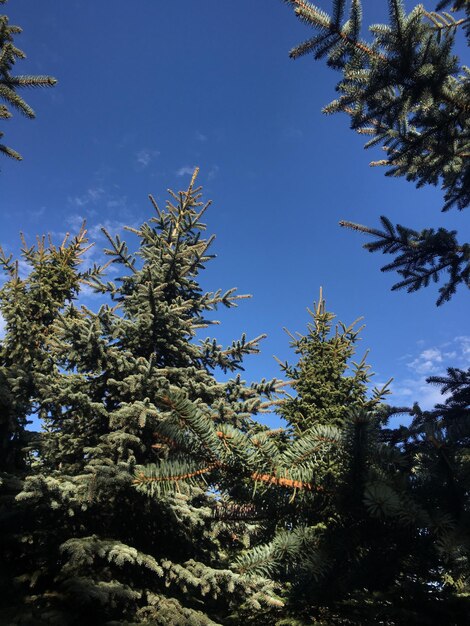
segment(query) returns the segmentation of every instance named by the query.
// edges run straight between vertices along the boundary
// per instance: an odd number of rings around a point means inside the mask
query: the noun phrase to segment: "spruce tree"
[[[318,32],[315,36],[290,52],[293,57],[311,53],[317,58],[326,57],[328,65],[343,74],[337,86],[341,96],[323,110],[328,113],[343,111],[350,116],[352,129],[372,137],[365,147],[382,145],[387,158],[371,164],[388,167],[387,175],[403,176],[419,185],[440,183],[445,193],[443,210],[468,207],[470,185],[468,152],[470,123],[468,100],[470,80],[467,69],[454,54],[454,42],[461,29],[469,42],[470,18],[468,2],[440,1],[436,11],[429,11],[419,4],[407,15],[401,0],[388,0],[390,23],[370,26],[372,41],[361,39],[362,11],[360,0],[334,0],[332,15],[303,0],[288,0],[302,20]],[[431,411],[421,411],[417,405],[411,411],[413,418],[410,427],[383,431],[387,444],[399,450],[406,468],[406,491],[412,495],[414,504],[409,510],[421,511],[414,522],[417,526],[407,562],[415,561],[408,577],[402,576],[403,596],[416,597],[415,613],[401,618],[408,623],[464,623],[462,609],[457,606],[460,599],[468,598],[469,544],[468,530],[469,504],[468,445],[469,372],[450,367],[446,376],[428,378],[450,396]],[[365,245],[367,249],[395,255],[395,259],[384,267],[384,271],[396,270],[402,277],[393,289],[406,288],[410,293],[437,281],[446,271],[449,277],[440,290],[438,305],[450,299],[459,285],[470,286],[470,246],[458,243],[455,231],[427,229],[419,232],[400,225],[394,226],[389,219],[381,217],[383,231],[347,222],[341,224],[373,236],[374,241]],[[344,21],[347,3],[349,7],[349,20]],[[439,612],[439,606],[446,613],[444,618]],[[442,10],[452,7],[451,14]],[[433,539],[426,548],[426,539]]]
[[[379,450],[380,413],[381,399],[387,394],[387,385],[369,393],[370,367],[366,362],[367,353],[358,361],[353,361],[362,328],[356,326],[359,320],[348,326],[340,322],[333,326],[335,315],[327,310],[321,292],[318,302],[310,313],[312,319],[306,335],[291,335],[292,346],[299,357],[297,365],[281,364],[295,393],[280,404],[279,413],[287,422],[287,441],[282,442],[280,448],[287,448],[283,454],[291,457],[290,471],[303,468],[303,481],[287,485],[284,494],[266,492],[263,497],[276,501],[275,522],[264,536],[271,535],[270,539],[245,552],[237,561],[240,571],[264,573],[284,582],[288,591],[285,617],[278,624],[306,624],[315,615],[325,620],[317,623],[333,623],[341,612],[335,610],[351,590],[351,582],[363,571],[360,588],[364,586],[368,556],[373,549],[364,545],[364,513],[367,509],[363,501],[366,493],[371,492],[370,506],[380,507],[380,494],[392,492],[393,479],[385,473],[386,463],[392,458]]]
[[[215,323],[210,314],[219,306],[234,307],[240,298],[233,289],[206,294],[199,286],[198,275],[212,255],[208,251],[214,237],[202,238],[205,227],[201,219],[209,204],[203,204],[194,176],[187,191],[172,195],[164,211],[152,200],[156,215],[137,229],[128,228],[139,239],[136,253],[130,252],[125,242],[107,232],[109,264],[123,270],[119,278],[107,282],[104,278],[105,266],[71,274],[110,300],[94,312],[84,306],[78,307],[69,292],[67,307],[55,312],[39,347],[47,366],[33,367],[37,384],[30,392],[45,428],[15,504],[15,516],[22,521],[16,532],[10,525],[6,553],[12,563],[2,617],[8,624],[118,624],[205,625],[254,620],[281,605],[270,582],[260,576],[246,576],[229,569],[233,537],[230,523],[222,523],[220,491],[178,480],[179,489],[168,491],[162,481],[142,481],[142,468],[150,464],[153,474],[164,474],[170,467],[174,477],[200,478],[214,466],[214,456],[227,446],[222,432],[242,437],[257,413],[268,408],[277,389],[277,380],[247,386],[238,374],[225,382],[217,382],[215,371],[238,372],[245,355],[257,352],[260,338],[248,341],[244,336],[226,349],[210,338],[197,342],[199,330]],[[41,276],[45,296],[60,275]],[[6,343],[10,350],[18,349],[8,324]],[[199,463],[209,457],[209,469],[193,469]],[[138,486],[155,484],[151,497]],[[23,317],[18,323],[25,333],[30,320]]]
[[[390,19],[389,24],[376,24],[369,27],[371,41],[364,39],[362,32],[362,8],[360,0],[332,0],[332,15],[305,0],[287,0],[301,20],[317,32],[312,38],[294,48],[290,54],[293,59],[311,53],[317,59],[326,58],[329,66],[342,73],[342,77],[336,88],[340,96],[324,108],[325,113],[345,112],[350,118],[352,129],[369,137],[366,148],[381,145],[386,158],[373,161],[370,165],[387,167],[387,176],[402,176],[420,186],[440,184],[444,192],[443,212],[453,207],[463,211],[470,201],[470,73],[455,54],[455,40],[462,28],[470,42],[470,14],[467,2],[445,0],[437,5],[437,10],[451,7],[452,13],[428,10],[420,3],[407,14],[401,0],[387,0]],[[375,241],[364,246],[369,250],[395,255],[394,261],[382,267],[383,271],[397,271],[401,277],[392,289],[405,289],[412,292],[437,281],[447,273],[447,280],[440,290],[438,305],[449,300],[459,285],[470,287],[470,244],[458,242],[455,230],[425,228],[419,232],[401,225],[394,226],[387,218],[382,217],[382,230],[342,221],[342,225],[371,235]]]
[[[13,588],[15,575],[24,575],[23,566],[27,567],[30,576],[40,571],[42,554],[37,560],[33,555],[41,552],[40,543],[33,546],[30,528],[36,526],[39,512],[32,507],[24,508],[14,500],[23,488],[24,482],[38,461],[39,434],[27,429],[31,416],[39,412],[45,389],[43,383],[56,368],[47,346],[47,339],[59,312],[79,291],[80,276],[77,270],[81,257],[86,250],[85,233],[82,229],[72,241],[64,240],[60,246],[46,245],[45,239],[39,239],[36,246],[28,246],[23,238],[22,258],[30,270],[26,277],[21,274],[17,263],[0,248],[0,261],[7,278],[0,291],[0,310],[5,323],[5,335],[0,342],[0,537],[3,561],[0,570],[0,584],[4,591],[1,603],[15,601],[16,592]],[[15,615],[9,612],[3,614],[0,608],[1,622],[14,624]]]
[[[283,368],[297,395],[281,402],[279,412],[287,421],[287,428],[269,431],[252,428],[243,433],[213,428],[207,423],[198,435],[205,443],[204,458],[184,471],[171,463],[164,467],[149,466],[138,470],[136,480],[138,488],[150,494],[157,488],[175,489],[185,480],[197,481],[203,473],[207,482],[218,487],[229,511],[235,513],[240,524],[250,525],[256,530],[250,545],[233,563],[240,573],[272,577],[283,586],[287,604],[274,623],[272,615],[266,623],[293,624],[308,623],[313,614],[325,616],[325,623],[341,622],[351,611],[351,623],[364,623],[371,615],[357,607],[365,600],[364,588],[370,593],[385,589],[395,580],[398,556],[379,577],[376,567],[382,555],[377,548],[393,536],[392,555],[399,537],[409,551],[409,520],[422,512],[416,506],[410,507],[411,495],[406,493],[402,472],[404,461],[399,450],[387,445],[380,426],[385,417],[380,404],[387,388],[368,390],[370,373],[364,357],[356,364],[352,359],[361,329],[339,323],[332,333],[333,314],[328,313],[321,295],[306,336],[292,337],[294,347],[300,358],[296,367],[285,364]],[[195,419],[202,419],[193,403],[175,407]],[[224,441],[224,448],[218,448],[218,440]],[[401,532],[390,532],[398,524]]]
[[[289,333],[292,341],[292,347],[299,356],[299,360],[296,366],[281,364],[283,370],[291,381],[297,396],[282,404],[282,416],[298,433],[302,433],[313,425],[323,424],[339,427],[343,426],[346,414],[358,408],[372,408],[376,403],[375,399],[366,402],[367,386],[370,376],[365,354],[359,362],[351,362],[362,327],[356,328],[359,320],[348,326],[339,322],[332,333],[332,328],[335,315],[325,309],[325,303],[320,289],[320,297],[314,312],[309,311],[312,320],[308,325],[308,335],[295,336]],[[312,418],[312,407],[316,408]],[[351,368],[349,375],[344,374]]]
[[[201,425],[196,437],[205,447],[191,465],[182,468],[170,460],[167,465],[141,467],[137,470],[135,482],[138,489],[151,495],[160,490],[179,490],[185,482],[196,485],[203,475],[207,484],[218,487],[222,502],[216,514],[237,520],[242,531],[248,525],[254,532],[249,546],[234,560],[234,568],[241,574],[255,574],[271,578],[283,586],[285,606],[261,623],[285,625],[328,624],[416,624],[465,623],[468,564],[468,516],[464,477],[469,475],[467,449],[452,449],[436,433],[424,442],[415,420],[410,428],[387,429],[390,409],[381,403],[387,388],[368,390],[370,372],[364,358],[355,364],[352,360],[359,331],[341,324],[331,333],[333,316],[321,300],[314,311],[308,335],[292,338],[300,359],[296,366],[283,365],[298,395],[280,402],[279,411],[288,421],[287,429],[272,431],[251,428],[242,433],[205,422],[196,405],[174,399],[174,410]],[[320,386],[324,393],[311,393]]]
[[[14,65],[18,59],[23,59],[27,55],[14,44],[14,37],[23,31],[19,26],[10,25],[7,15],[0,15],[0,99],[5,103],[0,105],[0,119],[8,119],[12,117],[11,109],[18,111],[30,119],[35,117],[34,111],[19,94],[19,90],[25,88],[54,86],[57,80],[49,76],[37,76],[27,75],[13,76],[12,72]],[[17,160],[22,160],[22,156],[15,150],[3,144],[0,144],[0,152]],[[0,4],[5,4],[7,0],[0,0]],[[0,140],[4,133],[0,131]]]
[[[416,420],[410,429],[389,429],[386,424],[393,410],[382,403],[388,386],[367,392],[371,375],[364,356],[358,363],[352,360],[360,330],[339,323],[332,333],[333,314],[327,311],[321,294],[306,336],[292,336],[292,344],[300,358],[296,366],[283,367],[298,394],[281,402],[279,410],[288,423],[287,449],[274,460],[291,455],[290,473],[303,467],[302,480],[283,482],[284,497],[277,492],[281,486],[271,483],[271,491],[260,495],[257,506],[265,499],[264,508],[275,502],[274,523],[265,528],[264,540],[237,558],[238,571],[268,575],[286,585],[287,596],[283,617],[276,623],[285,625],[316,624],[416,624],[465,623],[469,564],[468,543],[468,511],[465,507],[465,475],[468,481],[468,450],[452,446],[435,432],[423,447]],[[454,425],[454,441],[462,443],[461,432],[455,432],[460,422]]]

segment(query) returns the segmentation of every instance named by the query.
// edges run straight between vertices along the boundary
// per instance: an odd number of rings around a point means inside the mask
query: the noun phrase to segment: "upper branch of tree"
[[[27,87],[44,87],[56,85],[56,79],[49,76],[33,76],[29,75],[15,76],[11,73],[16,60],[26,58],[25,53],[14,45],[14,36],[21,33],[22,29],[17,26],[10,25],[6,15],[0,15],[0,100],[6,104],[0,104],[0,119],[8,119],[12,117],[10,108],[18,111],[30,118],[36,117],[34,111],[18,93],[19,89]],[[15,150],[0,143],[0,152],[17,160],[22,160],[21,155]],[[0,4],[4,4],[6,0],[1,0]],[[0,140],[4,133],[0,132]]]
[[[447,273],[448,279],[439,291],[438,306],[449,299],[456,291],[458,285],[463,284],[470,288],[470,244],[459,245],[456,238],[456,232],[440,228],[436,231],[432,229],[426,229],[420,232],[398,225],[394,226],[386,217],[381,216],[383,230],[374,229],[347,221],[341,221],[339,225],[374,236],[375,241],[363,245],[369,252],[381,251],[385,254],[396,255],[394,261],[382,267],[382,271],[397,271],[403,279],[393,285],[392,290],[406,288],[408,292],[413,292],[429,284],[431,280],[437,282],[442,274]]]
[[[299,18],[317,31],[317,35],[291,50],[291,56],[295,58],[311,52],[318,59],[326,57],[328,65],[340,71],[343,75],[336,88],[341,96],[323,109],[325,113],[345,112],[350,116],[352,129],[371,136],[365,147],[382,145],[388,158],[372,163],[388,166],[388,176],[402,176],[420,186],[426,184],[441,185],[445,193],[443,211],[454,206],[463,210],[470,202],[470,73],[454,54],[454,41],[458,28],[468,27],[469,15],[468,3],[455,2],[456,10],[465,8],[468,16],[460,18],[447,13],[428,12],[420,3],[407,15],[400,0],[389,0],[390,23],[369,26],[372,42],[361,39],[362,11],[360,0],[349,0],[349,20],[343,21],[347,0],[334,0],[332,16],[304,0],[286,0],[294,9]]]

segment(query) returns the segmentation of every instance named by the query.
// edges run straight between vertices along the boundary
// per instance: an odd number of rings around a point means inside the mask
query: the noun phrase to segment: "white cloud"
[[[43,217],[47,209],[43,206],[36,210],[29,210],[28,213],[29,218],[33,220],[37,220],[42,217]]]
[[[425,382],[427,377],[424,376],[414,379],[409,378],[393,381],[390,387],[392,394],[387,401],[393,405],[399,405],[412,406],[416,401],[423,410],[431,410],[437,403],[441,403],[445,401],[446,396],[441,394],[440,387],[436,385],[431,385]]]
[[[108,261],[109,257],[105,256],[102,248],[109,247],[109,243],[101,228],[105,228],[113,238],[117,233],[122,234],[124,227],[128,225],[136,227],[139,225],[135,222],[131,223],[127,221],[107,219],[96,222],[90,220],[86,220],[82,214],[73,214],[68,216],[66,223],[69,227],[70,237],[73,237],[80,229],[85,221],[88,243],[92,245],[81,258],[83,267],[89,267],[95,263],[101,265]],[[62,241],[66,235],[65,231],[52,233],[54,240]],[[88,289],[82,289],[83,295],[89,295]],[[113,265],[107,271],[113,273]]]
[[[102,228],[106,229],[109,233],[112,236],[123,231],[124,227],[129,225],[127,221],[112,220],[108,219],[103,221],[96,224],[91,225],[87,230],[88,230],[89,237],[93,240],[99,239],[100,237],[104,237],[102,230]]]
[[[92,188],[88,189],[88,195],[91,200],[91,201],[95,202],[102,197],[103,194],[105,193],[103,188],[99,187],[94,187],[96,188]]]
[[[106,191],[101,187],[91,187],[83,194],[79,196],[68,196],[67,200],[69,204],[78,208],[86,207],[90,204],[96,203],[103,195]]]
[[[446,359],[454,359],[458,357],[458,352],[454,350],[455,351],[445,352],[443,353],[443,357]]]
[[[78,232],[86,220],[84,214],[72,214],[67,217],[66,222],[72,232]],[[58,236],[62,238],[65,234],[63,233],[53,233]]]
[[[111,209],[115,215],[117,211],[121,216],[127,213],[127,196],[120,194],[118,187],[110,189],[100,186],[92,186],[84,194],[72,196],[69,196],[67,200],[70,208],[78,212],[80,214],[73,213],[67,220],[73,230],[79,229],[86,215],[87,219],[102,213],[104,208]]]
[[[110,199],[106,201],[106,205],[108,208],[117,209],[125,209],[127,205],[127,196],[115,196],[110,198]]]
[[[143,148],[136,154],[136,158],[137,164],[144,168],[148,167],[152,160],[160,155],[160,151],[148,149],[147,148]]]
[[[464,369],[470,367],[470,336],[457,336],[452,341],[436,346],[427,347],[419,352],[407,365],[413,376],[395,379],[391,386],[392,395],[389,401],[394,404],[412,405],[415,401],[424,409],[432,409],[436,403],[444,403],[446,396],[441,394],[441,386],[428,384],[425,379],[430,376],[445,375],[448,367],[456,367]],[[424,347],[422,341],[419,347]],[[407,355],[408,360],[411,355]]]
[[[176,175],[178,176],[191,175],[193,174],[195,169],[196,169],[196,166],[192,166],[186,165],[181,167],[176,171]]]
[[[413,360],[406,365],[417,374],[424,374],[429,375],[440,370],[443,359],[441,350],[437,348],[429,348],[424,350]]]
[[[0,339],[4,337],[5,335],[5,331],[6,323],[4,318],[0,312]]]
[[[470,336],[459,336],[455,338],[455,340],[459,345],[464,358],[466,358],[470,365]]]

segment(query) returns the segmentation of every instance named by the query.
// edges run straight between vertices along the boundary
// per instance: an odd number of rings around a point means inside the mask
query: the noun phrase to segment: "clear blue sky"
[[[177,2],[106,0],[91,2],[72,0],[11,0],[1,9],[25,30],[16,43],[29,55],[27,60],[17,64],[16,73],[51,74],[60,81],[54,89],[30,91],[25,96],[38,115],[33,123],[18,116],[2,125],[7,143],[25,155],[22,164],[2,158],[0,176],[1,242],[15,250],[20,229],[31,239],[38,233],[73,231],[84,217],[94,238],[102,223],[115,232],[125,223],[137,223],[150,215],[148,192],[164,203],[166,188],[184,189],[193,166],[199,165],[206,196],[215,202],[207,217],[209,231],[217,234],[214,250],[217,255],[202,279],[208,289],[236,287],[254,297],[235,310],[220,314],[222,325],[212,330],[223,344],[245,332],[250,336],[267,333],[260,356],[247,360],[247,379],[280,375],[273,353],[282,360],[294,358],[282,327],[303,332],[308,320],[306,307],[312,305],[322,284],[329,309],[346,323],[364,315],[366,325],[360,350],[371,349],[369,358],[378,383],[395,376],[393,403],[401,404],[420,399],[426,407],[438,394],[424,386],[424,376],[443,371],[447,365],[469,366],[468,294],[460,291],[449,304],[435,308],[436,288],[411,295],[389,291],[395,277],[378,271],[385,259],[362,250],[363,237],[338,227],[340,218],[376,226],[380,214],[416,229],[441,226],[458,229],[461,239],[469,238],[469,217],[455,211],[441,214],[442,193],[434,188],[418,190],[403,180],[384,178],[384,170],[367,167],[378,154],[362,149],[363,140],[349,130],[347,117],[321,115],[321,107],[334,97],[335,74],[309,56],[294,62],[288,58],[288,50],[311,34],[281,0],[181,0]],[[365,0],[366,21],[380,21],[386,12],[386,1]]]

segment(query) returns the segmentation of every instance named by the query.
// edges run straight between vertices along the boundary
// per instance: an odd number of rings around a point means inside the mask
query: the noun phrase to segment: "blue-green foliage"
[[[181,489],[157,489],[152,498],[138,488],[139,467],[154,467],[159,476],[167,470],[189,474],[204,463],[215,463],[258,412],[267,409],[279,385],[275,380],[247,386],[239,376],[219,384],[213,370],[233,371],[240,369],[244,355],[257,352],[259,339],[241,339],[225,349],[211,338],[197,342],[197,331],[212,324],[210,314],[219,306],[234,307],[239,299],[234,290],[203,293],[197,276],[212,256],[208,251],[213,238],[204,239],[202,217],[209,204],[203,204],[193,176],[189,189],[174,195],[164,211],[154,205],[155,215],[138,229],[129,229],[138,239],[137,251],[132,254],[124,241],[109,234],[108,265],[80,271],[78,264],[86,249],[85,232],[56,248],[41,241],[38,248],[25,248],[23,254],[32,271],[23,279],[11,259],[2,257],[9,278],[0,294],[7,335],[1,345],[2,402],[7,410],[2,445],[9,454],[5,457],[2,537],[5,557],[13,563],[11,571],[3,573],[1,621],[11,624],[76,624],[89,623],[224,624],[233,612],[242,619],[282,606],[270,582],[258,576],[244,576],[229,569],[230,532],[213,516],[219,498],[194,484]],[[96,312],[74,302],[83,282],[108,299]],[[34,409],[42,420],[45,432],[37,433],[31,454],[25,447],[25,420]],[[111,263],[122,272],[113,282],[106,282],[103,275]]]

